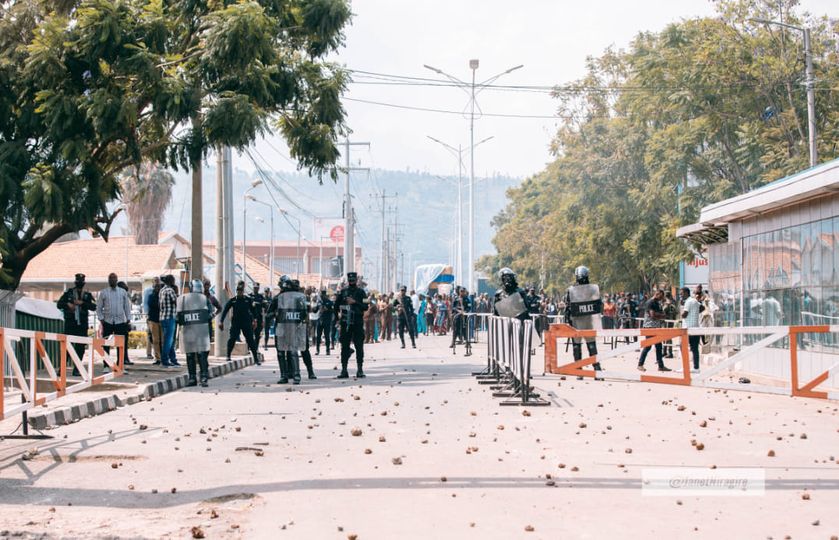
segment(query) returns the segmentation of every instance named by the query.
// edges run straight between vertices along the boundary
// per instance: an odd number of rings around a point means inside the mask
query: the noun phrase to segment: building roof
[[[744,194],[706,206],[701,211],[699,223],[679,228],[676,236],[700,243],[714,243],[727,240],[727,230],[723,236],[722,231],[730,223],[767,213],[797,203],[839,191],[839,158],[776,181]]]
[[[259,259],[246,255],[247,263],[245,267],[247,273],[253,281],[262,285],[266,285],[271,282],[270,268],[263,263]],[[203,247],[204,255],[210,259],[214,263],[216,259],[216,246],[212,243],[205,243]],[[234,250],[234,257],[236,266],[241,268],[245,260],[241,248]]]
[[[88,282],[106,282],[109,273],[114,272],[124,281],[137,281],[150,272],[159,274],[175,268],[176,262],[172,244],[137,245],[132,237],[112,237],[106,242],[100,238],[74,240],[60,243],[54,243],[30,262],[22,278],[22,283],[45,282],[72,282],[76,273],[84,273]]]

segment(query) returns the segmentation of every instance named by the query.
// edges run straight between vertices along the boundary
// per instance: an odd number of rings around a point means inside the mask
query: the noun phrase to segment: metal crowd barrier
[[[647,328],[612,330],[578,330],[566,324],[551,325],[546,335],[545,373],[712,388],[742,390],[815,398],[839,400],[839,355],[832,347],[819,346],[818,340],[804,340],[807,335],[829,334],[835,336],[839,331],[839,325],[683,328]],[[628,373],[611,370],[608,361],[626,354],[635,354],[641,348],[667,343],[672,340],[674,352],[678,349],[680,365],[667,375],[649,375],[635,371]],[[586,338],[592,337],[631,337],[639,340],[582,360],[559,364],[559,339]],[[701,347],[717,347],[716,353],[704,353],[706,364],[698,370],[691,371],[691,353],[688,342],[690,336],[700,336],[706,341]],[[598,361],[604,370],[584,369]],[[748,375],[735,383],[724,379],[737,377],[742,374]],[[755,377],[759,382],[753,383],[749,377]]]
[[[488,324],[487,349],[487,367],[481,372],[475,374],[480,384],[492,384],[493,397],[507,398],[499,404],[505,406],[545,406],[551,404],[533,391],[531,384],[531,366],[533,338],[533,320],[522,321],[506,317],[488,316],[487,320]]]
[[[126,346],[123,336],[111,336],[106,339],[5,328],[0,327],[0,374],[5,374],[8,366],[9,377],[4,376],[0,388],[0,421],[18,414],[24,414],[32,408],[61,397],[119,377],[124,373],[122,349]],[[47,376],[46,384],[53,386],[49,392],[38,392],[39,361]],[[21,392],[21,404],[6,406],[6,388]],[[94,377],[94,363],[97,357],[110,368],[110,372]],[[28,370],[23,370],[26,359],[17,357],[18,345],[28,341]],[[67,369],[68,359],[79,372],[81,381],[67,381]],[[51,358],[45,341],[56,341],[59,346],[58,358]],[[86,351],[80,359],[73,344],[85,345]],[[113,347],[107,354],[104,347]]]

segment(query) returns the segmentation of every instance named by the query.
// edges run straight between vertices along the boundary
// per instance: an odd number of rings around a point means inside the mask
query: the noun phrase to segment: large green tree
[[[340,99],[346,83],[345,73],[324,59],[343,44],[343,30],[351,16],[347,0],[10,0],[0,3],[0,212],[1,288],[15,289],[29,261],[66,233],[86,229],[107,238],[114,215],[108,205],[119,196],[119,172],[146,161],[173,167],[191,168],[215,146],[245,147],[264,131],[281,131],[300,166],[319,176],[336,176],[337,138],[344,133],[344,112]]]
[[[703,205],[751,190],[808,166],[807,119],[802,33],[759,23],[755,19],[781,20],[785,23],[812,28],[820,161],[839,157],[836,141],[839,130],[839,24],[797,13],[797,0],[728,0],[716,2],[718,17],[687,20],[670,25],[661,31],[640,33],[626,50],[607,50],[602,56],[589,59],[585,78],[555,90],[564,122],[552,143],[556,159],[543,171],[509,192],[510,204],[495,220],[497,256],[480,261],[483,269],[492,271],[502,266],[514,266],[524,280],[558,290],[569,284],[575,265],[590,265],[598,281],[608,289],[648,288],[660,283],[675,283],[679,261],[689,254],[687,247],[674,236],[679,226],[695,222]]]

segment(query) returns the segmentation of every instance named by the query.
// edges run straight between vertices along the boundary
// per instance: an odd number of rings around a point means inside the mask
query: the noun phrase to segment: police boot
[[[301,354],[307,371],[307,375],[309,380],[316,380],[317,378],[314,371],[312,359],[309,350],[304,350]]]
[[[197,386],[196,373],[196,358],[195,358],[198,353],[187,353],[187,358],[188,378],[187,387],[192,387]]]
[[[290,367],[290,375],[293,379],[293,385],[299,385],[301,381],[299,366],[299,360],[300,358],[298,352],[289,353]]]
[[[281,376],[277,384],[286,384],[289,382],[288,375],[288,368],[286,356],[288,353],[285,351],[278,351],[278,360]]]
[[[357,371],[356,378],[365,378],[366,376],[363,371],[363,361],[357,361]]]
[[[573,358],[575,362],[582,360],[582,343],[573,343],[572,346],[573,354]],[[576,380],[582,380],[585,378],[582,376],[578,376]]]
[[[597,346],[596,342],[587,342],[588,353],[590,357],[596,357],[598,353]],[[593,365],[594,370],[601,371],[602,369],[599,362],[595,362]]]
[[[340,374],[335,378],[340,379],[347,379],[349,378],[348,369],[347,371],[348,361],[343,359],[341,363],[342,367]]]
[[[208,386],[209,373],[208,358],[208,352],[199,354],[200,381],[200,386],[204,387]]]

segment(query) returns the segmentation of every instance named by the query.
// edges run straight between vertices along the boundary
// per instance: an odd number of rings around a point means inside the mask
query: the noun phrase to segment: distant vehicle
[[[425,295],[446,294],[451,293],[455,279],[452,266],[443,264],[429,264],[418,266],[415,270],[415,288],[417,293]]]

